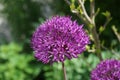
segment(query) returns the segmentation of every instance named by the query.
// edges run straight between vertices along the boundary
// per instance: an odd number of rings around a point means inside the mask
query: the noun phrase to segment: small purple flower
[[[99,64],[97,65],[96,69],[93,70],[91,74],[91,80],[120,80],[120,61],[116,60],[106,60],[104,61],[103,61]]]
[[[89,42],[89,38],[85,31],[84,31],[82,27],[84,25],[78,25],[76,21],[72,21],[70,17],[63,17],[59,16],[55,16],[50,19],[49,19],[39,26],[35,32],[34,32],[31,43],[32,43],[32,47],[35,52],[35,59],[36,57],[38,61],[42,61],[44,63],[62,62],[66,59],[72,59],[73,57],[76,58],[78,57],[78,54],[83,53],[81,52],[85,51],[85,47]]]

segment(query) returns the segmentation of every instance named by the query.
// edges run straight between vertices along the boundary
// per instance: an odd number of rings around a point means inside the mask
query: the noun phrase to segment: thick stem
[[[91,0],[90,3],[90,13],[91,19],[91,23],[93,27],[92,26],[91,32],[93,36],[96,50],[95,51],[97,55],[100,59],[101,60],[102,60],[101,51],[100,41],[99,36],[96,29],[95,16],[95,0]]]
[[[90,2],[90,16],[93,21],[95,17],[95,2],[96,1],[92,0]]]
[[[66,70],[64,64],[64,62],[62,62],[62,67],[64,76],[64,80],[67,80]]]
[[[94,37],[95,49],[96,47],[95,51],[97,55],[100,59],[101,60],[102,60],[101,51],[100,41],[99,36],[96,30],[96,26],[94,26],[91,31],[92,31],[93,39]]]

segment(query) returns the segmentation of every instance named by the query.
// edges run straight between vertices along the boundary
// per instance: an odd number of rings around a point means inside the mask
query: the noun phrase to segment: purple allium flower
[[[34,32],[31,43],[32,43],[32,47],[35,52],[35,59],[36,57],[38,61],[42,61],[44,63],[62,62],[66,59],[72,59],[73,57],[76,58],[79,56],[77,55],[81,53],[85,50],[85,46],[89,43],[89,38],[85,31],[84,31],[82,27],[84,25],[78,25],[76,21],[72,21],[70,17],[63,17],[59,16],[55,16],[50,19],[49,19],[39,26],[35,32]]]
[[[104,61],[103,61],[99,64],[97,65],[96,69],[93,70],[91,74],[91,80],[120,80],[120,61],[116,60],[106,60]]]

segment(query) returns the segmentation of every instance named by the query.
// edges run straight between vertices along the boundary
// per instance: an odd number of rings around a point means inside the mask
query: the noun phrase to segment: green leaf
[[[100,26],[99,31],[100,33],[104,31],[106,29],[102,26]]]
[[[105,11],[107,12],[103,12],[102,14],[107,17],[110,17],[111,15],[109,11]]]
[[[71,11],[75,9],[75,4],[73,2],[70,6]]]

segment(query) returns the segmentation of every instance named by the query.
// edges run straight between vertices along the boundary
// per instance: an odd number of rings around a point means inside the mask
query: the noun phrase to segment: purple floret
[[[89,38],[85,31],[84,31],[82,27],[84,26],[82,25],[78,25],[76,21],[72,21],[70,17],[59,16],[55,16],[50,19],[49,19],[39,26],[35,32],[34,33],[31,41],[33,50],[35,51],[35,57],[38,61],[42,61],[44,63],[62,62],[66,59],[68,59],[77,58],[79,53],[80,55],[84,50],[85,52],[85,47],[89,42]]]
[[[106,60],[104,61],[103,61],[99,64],[97,65],[96,69],[93,70],[91,74],[91,80],[120,80],[120,61],[118,60]]]

